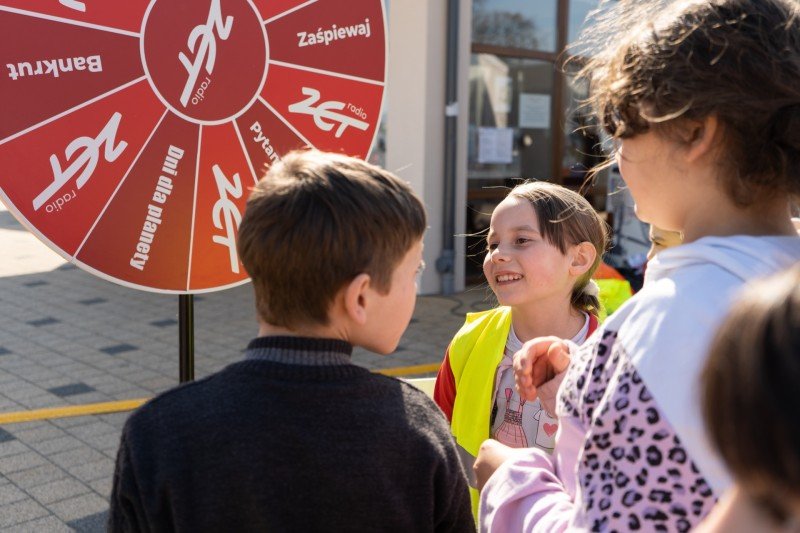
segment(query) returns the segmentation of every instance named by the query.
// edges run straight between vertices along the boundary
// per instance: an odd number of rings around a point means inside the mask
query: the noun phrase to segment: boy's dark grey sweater
[[[261,337],[251,342],[246,359],[205,379],[173,389],[151,401],[131,416],[123,431],[112,492],[109,525],[110,531],[327,531],[474,531],[467,485],[445,419],[431,400],[412,386],[350,364],[351,346],[343,341],[282,337]]]

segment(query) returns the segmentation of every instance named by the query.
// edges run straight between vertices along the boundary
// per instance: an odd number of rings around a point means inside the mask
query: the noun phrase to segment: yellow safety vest
[[[471,468],[482,442],[490,437],[490,419],[492,407],[496,370],[503,356],[505,347],[511,324],[511,309],[506,306],[487,311],[467,314],[465,323],[455,336],[449,347],[449,360],[456,387],[456,396],[452,414],[451,429],[469,477],[474,484]],[[471,486],[470,493],[472,500],[473,513],[477,520],[478,500],[478,491]]]
[[[602,305],[600,316],[600,320],[604,321],[606,317],[610,315],[614,312],[626,301],[632,297],[632,290],[630,284],[627,280],[622,280],[610,278],[605,279],[594,279],[599,287],[599,299]]]
[[[630,284],[626,278],[620,274],[620,272],[605,262],[601,262],[598,267],[593,277],[599,288],[599,299],[601,303],[601,309],[599,318],[601,322],[609,315],[616,311],[624,302],[632,296],[633,292]]]

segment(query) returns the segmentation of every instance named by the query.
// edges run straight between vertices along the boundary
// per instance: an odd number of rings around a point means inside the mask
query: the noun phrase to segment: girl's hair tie
[[[593,297],[598,298],[599,294],[600,288],[594,279],[590,279],[588,283],[583,287],[582,291],[583,293]]]

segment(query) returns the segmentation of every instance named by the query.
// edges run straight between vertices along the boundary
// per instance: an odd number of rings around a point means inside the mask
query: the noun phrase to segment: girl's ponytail
[[[578,283],[573,289],[571,301],[572,306],[577,309],[592,315],[599,317],[601,310],[601,306],[599,298],[599,287],[594,280],[590,279],[584,283]]]

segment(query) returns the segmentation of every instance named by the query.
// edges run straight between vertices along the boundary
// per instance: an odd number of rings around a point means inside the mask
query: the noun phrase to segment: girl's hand
[[[516,388],[521,397],[528,401],[534,401],[537,397],[539,387],[567,369],[570,361],[569,349],[567,344],[557,337],[550,336],[535,338],[525,343],[520,351],[515,354],[513,364]]]

